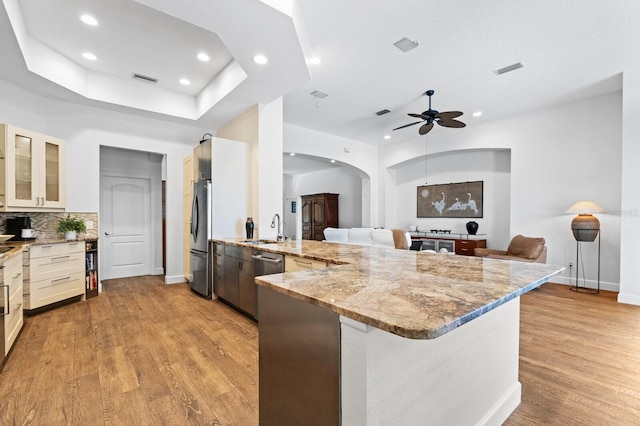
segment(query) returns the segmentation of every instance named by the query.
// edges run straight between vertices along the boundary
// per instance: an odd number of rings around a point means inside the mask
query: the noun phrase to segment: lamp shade
[[[599,220],[592,215],[595,213],[606,213],[606,210],[591,201],[579,201],[569,208],[565,213],[572,214],[579,214],[572,220],[571,227],[575,240],[578,241],[594,241],[599,232],[600,226]]]

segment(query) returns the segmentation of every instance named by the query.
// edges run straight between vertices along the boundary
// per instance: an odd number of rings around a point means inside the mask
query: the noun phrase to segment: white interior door
[[[103,254],[101,272],[104,279],[110,279],[151,274],[151,183],[149,178],[142,178],[103,176],[102,180],[101,203],[101,250]]]

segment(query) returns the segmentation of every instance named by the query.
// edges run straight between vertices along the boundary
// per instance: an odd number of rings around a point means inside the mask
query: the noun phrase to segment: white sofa
[[[359,245],[383,246],[395,248],[392,230],[388,229],[360,228],[333,228],[329,227],[324,230],[325,241]],[[411,247],[411,238],[409,232],[404,232],[407,247]]]

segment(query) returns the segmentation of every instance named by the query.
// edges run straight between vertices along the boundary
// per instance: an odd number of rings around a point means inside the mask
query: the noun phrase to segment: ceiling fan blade
[[[439,120],[437,121],[439,125],[446,127],[455,128],[462,128],[466,126],[466,124],[458,120],[452,119],[448,120]]]
[[[441,112],[437,114],[436,113],[436,118],[439,118],[445,120],[450,120],[460,116],[463,115],[463,112],[457,111],[447,111],[445,112]]]
[[[417,124],[421,123],[424,121],[420,121],[416,122],[405,125],[392,129],[392,130],[396,130],[411,126]]]
[[[427,115],[421,114],[409,113],[408,115],[412,117],[419,118],[421,118],[425,120],[429,120],[431,117]]]
[[[420,127],[419,132],[420,135],[424,135],[428,133],[433,127],[434,126],[433,122],[429,122],[431,123],[424,124],[424,125]]]

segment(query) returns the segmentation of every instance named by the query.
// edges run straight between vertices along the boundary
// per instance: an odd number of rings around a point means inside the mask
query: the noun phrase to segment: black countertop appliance
[[[30,238],[22,238],[22,229],[31,229],[31,218],[26,216],[18,216],[13,218],[6,218],[6,234],[11,235],[15,235],[8,241],[21,241],[34,240],[36,237]]]

